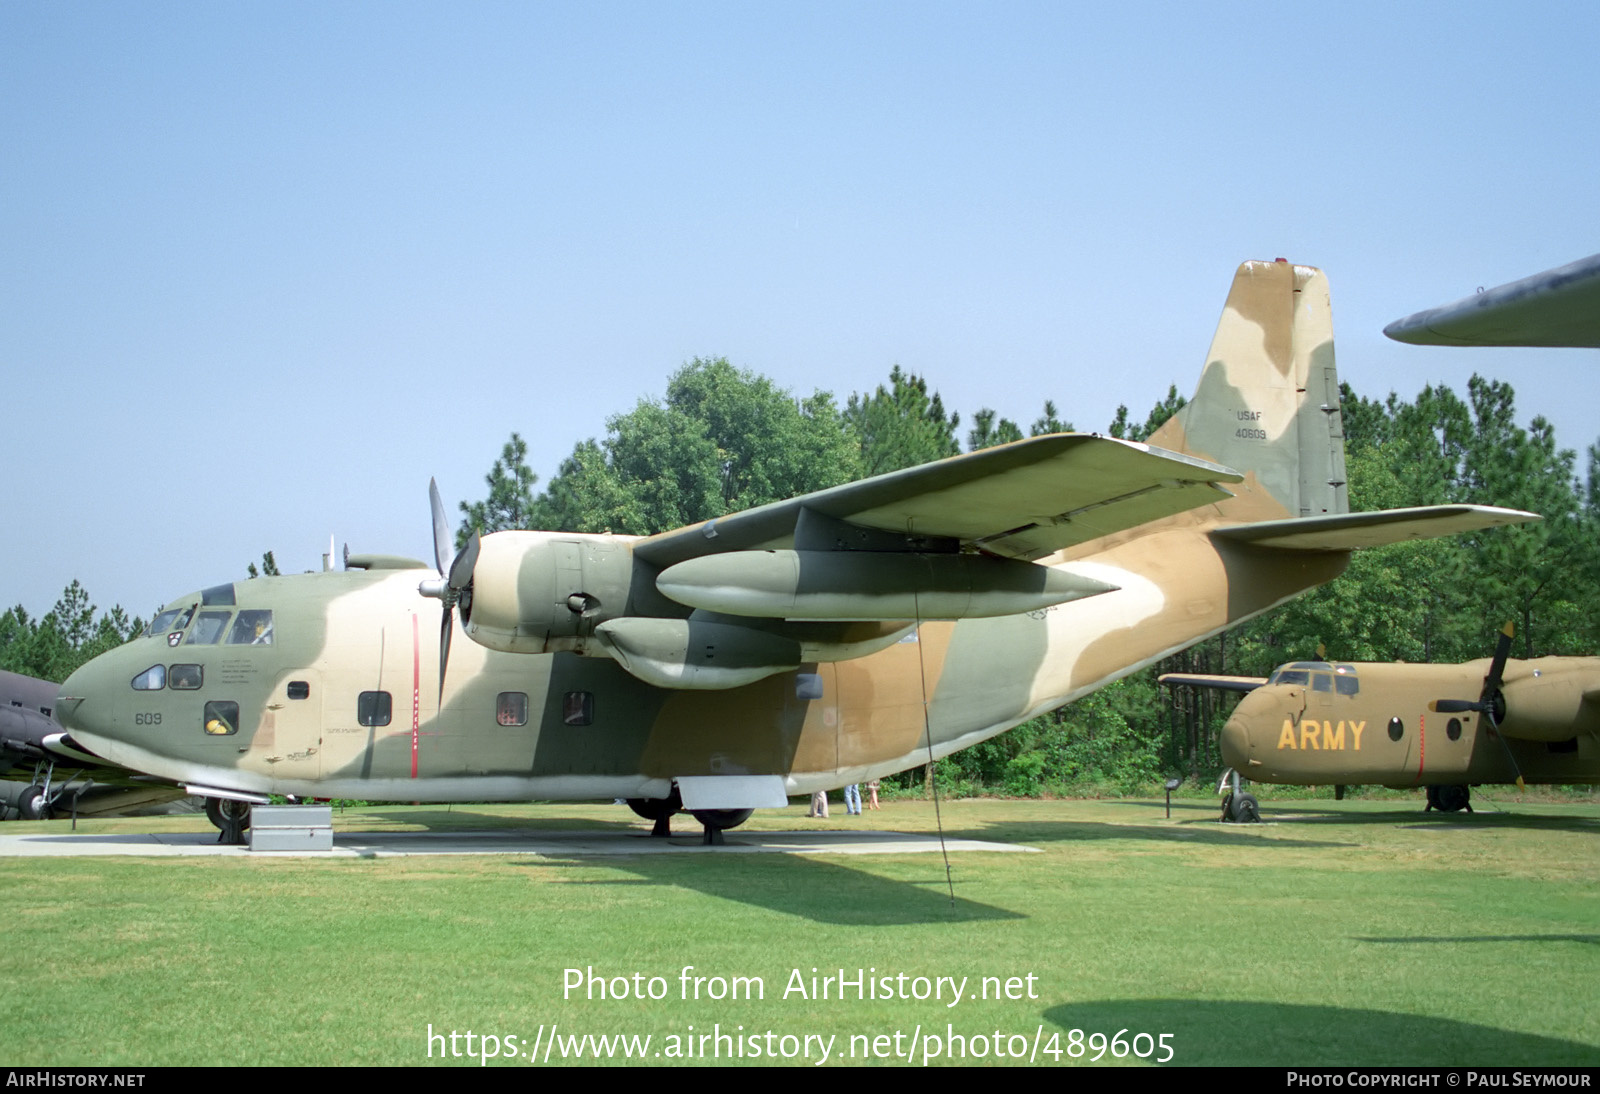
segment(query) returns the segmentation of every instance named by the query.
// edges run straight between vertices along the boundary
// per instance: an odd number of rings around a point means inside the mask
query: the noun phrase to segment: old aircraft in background
[[[238,838],[247,806],[271,794],[404,801],[627,799],[646,818],[688,810],[712,833],[791,797],[899,772],[984,740],[1338,576],[1354,548],[1536,519],[1536,515],[1468,504],[1350,514],[1327,282],[1320,271],[1278,260],[1239,267],[1193,399],[1144,444],[1079,433],[1037,437],[835,487],[649,537],[505,531],[471,539],[452,561],[445,513],[434,490],[435,565],[375,554],[349,557],[345,570],[217,585],[170,602],[141,637],[83,666],[62,686],[57,712],[80,748],[225,803],[225,837]],[[451,641],[457,618],[470,641]]]
[[[66,731],[52,716],[60,685],[21,674],[0,670],[0,816],[12,812],[23,819],[45,819],[55,812],[71,811],[75,815],[136,812],[163,805],[183,795],[171,784],[138,776],[75,750],[65,741]]]
[[[1557,347],[1600,348],[1600,255],[1593,256],[1478,293],[1453,303],[1419,312],[1389,324],[1383,332],[1396,341],[1419,345]]]
[[[1221,732],[1224,763],[1246,779],[1266,783],[1314,785],[1380,784],[1395,789],[1426,787],[1429,809],[1470,811],[1470,785],[1600,783],[1600,657],[1548,657],[1524,661],[1508,659],[1512,627],[1506,626],[1493,657],[1452,665],[1302,661],[1282,665],[1268,678],[1171,674],[1160,677],[1162,684],[1200,686],[1246,692]],[[1259,808],[1253,796],[1235,786],[1225,810],[1233,820],[1254,820]]]

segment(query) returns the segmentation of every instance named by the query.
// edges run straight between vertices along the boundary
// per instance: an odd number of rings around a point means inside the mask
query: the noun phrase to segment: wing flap
[[[839,521],[916,538],[956,540],[1008,557],[1029,560],[1092,539],[1229,497],[1220,484],[1243,481],[1240,474],[1220,465],[1136,443],[1082,433],[1037,437],[851,483],[650,537],[635,544],[635,555],[661,567],[706,554],[791,546],[799,511],[806,509]]]
[[[1214,529],[1213,536],[1265,547],[1318,551],[1344,551],[1542,520],[1538,514],[1496,507],[1472,505],[1443,505],[1259,522]]]

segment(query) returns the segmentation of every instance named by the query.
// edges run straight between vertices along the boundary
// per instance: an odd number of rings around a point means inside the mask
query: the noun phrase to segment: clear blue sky
[[[1600,250],[1594,81],[1600,8],[1589,4],[707,4],[101,3],[7,0],[0,16],[0,368],[5,414],[0,602],[46,611],[70,580],[138,615],[185,591],[235,577],[269,548],[286,571],[316,567],[331,533],[357,550],[430,555],[426,481],[436,474],[447,500],[482,497],[484,475],[512,430],[523,433],[540,476],[693,356],[725,356],[799,393],[870,391],[898,363],[925,376],[964,417],[986,405],[1027,425],[1048,397],[1081,429],[1104,429],[1121,401],[1141,416],[1172,382],[1191,390],[1237,261],[1282,256],[1329,271],[1342,376],[1364,394],[1413,396],[1430,381],[1463,390],[1475,370],[1513,383],[1522,417],[1549,416],[1563,445],[1581,450],[1600,434],[1600,361],[1594,351],[1439,350],[1392,344],[1379,333],[1388,321]]]

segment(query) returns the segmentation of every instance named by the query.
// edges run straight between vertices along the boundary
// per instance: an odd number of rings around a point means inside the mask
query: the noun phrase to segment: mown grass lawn
[[[1600,805],[1476,798],[1476,816],[1422,815],[1420,801],[1274,801],[1267,790],[1261,827],[1221,826],[1210,801],[1175,801],[1170,821],[1157,801],[944,802],[947,834],[1024,844],[1039,854],[952,854],[953,905],[939,855],[660,854],[555,860],[522,855],[374,859],[0,859],[0,907],[12,932],[0,1064],[428,1064],[431,1026],[433,1058],[491,1043],[522,1054],[572,1035],[650,1035],[645,1060],[664,1063],[715,1049],[761,1063],[792,1050],[857,1063],[864,1053],[939,1050],[976,1063],[1017,1055],[1064,1066],[1117,1032],[1148,1057],[1164,1033],[1175,1064],[1600,1064]],[[336,829],[634,828],[621,807],[569,805],[353,809],[336,817]],[[665,998],[592,998],[563,990],[570,968],[628,981]],[[932,805],[898,801],[858,827],[933,831]],[[858,817],[809,822],[798,807],[756,815],[750,829],[851,828]],[[204,827],[203,819],[88,821],[102,831]],[[896,998],[939,985],[942,976],[965,986],[962,1000]],[[837,996],[841,969],[892,997]],[[762,998],[709,998],[737,978],[763,987]],[[812,998],[813,976],[832,980],[828,998]],[[985,977],[1002,998],[976,998]],[[681,995],[701,976],[700,999]]]

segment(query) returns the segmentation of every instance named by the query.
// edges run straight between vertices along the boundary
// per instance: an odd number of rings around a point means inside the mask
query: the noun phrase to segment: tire
[[[17,807],[22,819],[29,820],[39,820],[50,819],[51,809],[42,786],[35,784],[29,786],[22,791],[17,800]]]
[[[207,798],[205,806],[206,815],[212,824],[220,830],[224,831],[233,823],[241,833],[250,827],[250,805],[246,802],[229,799]]]
[[[691,814],[699,823],[708,828],[723,830],[735,828],[747,821],[753,813],[753,809],[697,810]]]
[[[627,799],[628,806],[635,814],[643,819],[654,821],[672,817],[682,809],[682,800],[675,786],[670,795],[664,799],[642,798]]]
[[[1470,788],[1464,785],[1443,785],[1429,790],[1437,790],[1437,808],[1444,812],[1457,812],[1467,808],[1470,800]]]
[[[1251,794],[1243,792],[1236,796],[1232,804],[1233,820],[1237,823],[1261,823],[1258,800]]]

